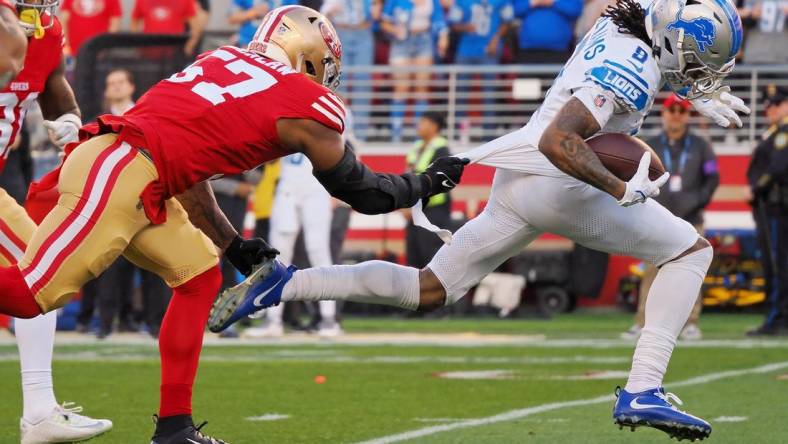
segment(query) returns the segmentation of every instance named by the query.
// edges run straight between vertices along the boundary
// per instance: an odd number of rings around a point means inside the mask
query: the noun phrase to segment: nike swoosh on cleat
[[[253,305],[257,307],[262,307],[262,299],[268,294],[275,289],[278,284],[281,283],[284,278],[284,276],[283,276],[274,285],[254,299],[253,301]]]
[[[189,438],[187,438],[187,442],[188,441],[191,443],[196,444],[200,444],[200,443]]]
[[[637,398],[635,398],[630,402],[630,406],[632,409],[639,410],[654,408],[663,408],[673,410],[672,408],[667,406],[661,405],[645,404],[641,404],[637,402]]]

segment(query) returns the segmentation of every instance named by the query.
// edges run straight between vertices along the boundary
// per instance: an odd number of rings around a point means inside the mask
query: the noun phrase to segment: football
[[[610,133],[600,135],[587,140],[587,144],[596,154],[602,163],[609,171],[622,180],[627,181],[634,176],[644,152],[648,151],[652,153],[649,171],[649,179],[654,180],[660,177],[665,171],[663,164],[653,149],[644,142],[632,136],[621,134]]]

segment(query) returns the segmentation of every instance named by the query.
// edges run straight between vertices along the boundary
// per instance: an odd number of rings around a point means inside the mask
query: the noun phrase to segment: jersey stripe
[[[325,108],[316,102],[311,105],[311,106],[330,120],[340,127],[341,130],[344,131],[344,123],[342,119],[335,114],[329,111]]]
[[[336,114],[341,118],[343,119],[345,118],[345,114],[344,110],[339,107],[333,102],[328,99],[324,96],[321,96],[318,100],[324,104]]]
[[[341,115],[344,119],[346,117],[346,113],[344,104],[342,100],[340,99],[335,95],[331,93],[327,93],[327,97],[331,99],[342,111]]]
[[[82,194],[82,198],[77,206],[58,228],[47,238],[31,264],[22,271],[25,281],[33,293],[37,292],[49,282],[65,259],[73,252],[89,233],[100,217],[106,206],[115,184],[122,170],[129,164],[136,154],[136,150],[124,142],[118,146],[107,149],[99,156],[91,169]]]
[[[0,220],[0,251],[12,264],[18,262],[23,255],[26,248],[25,244],[4,221]]]

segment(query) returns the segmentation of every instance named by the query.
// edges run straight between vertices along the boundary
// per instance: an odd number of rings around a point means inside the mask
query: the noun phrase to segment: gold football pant
[[[6,191],[0,188],[0,266],[5,267],[15,264],[20,260],[31,237],[36,228],[35,224],[28,215],[23,207],[18,204]]]
[[[189,222],[188,215],[178,201],[172,197],[166,202],[167,220],[161,225],[152,225],[146,216],[139,196],[144,188],[158,177],[154,164],[137,149],[124,142],[118,141],[116,134],[107,134],[85,141],[69,155],[61,169],[58,185],[60,196],[56,207],[47,215],[33,235],[19,265],[21,273],[43,312],[47,312],[65,305],[87,281],[98,276],[121,254],[140,267],[158,274],[172,287],[178,286],[216,265],[218,261],[216,248],[206,236]]]

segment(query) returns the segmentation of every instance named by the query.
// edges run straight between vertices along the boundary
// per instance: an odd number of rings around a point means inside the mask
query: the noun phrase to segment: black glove
[[[236,236],[228,247],[225,252],[225,256],[235,268],[245,276],[251,274],[254,266],[260,263],[265,259],[272,259],[278,255],[279,251],[273,248],[260,238],[255,238],[246,240],[241,238],[240,236]]]
[[[450,191],[459,183],[465,166],[471,162],[466,158],[459,158],[452,156],[448,157],[442,157],[432,162],[421,176],[423,185],[426,181],[426,187],[423,187],[422,192],[424,198],[428,198],[432,196]]]

